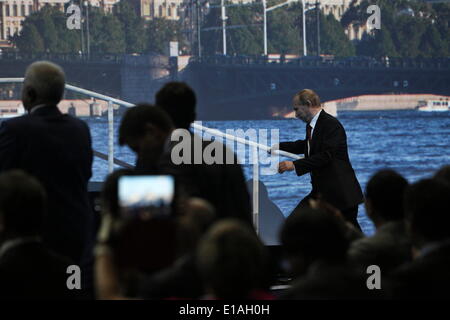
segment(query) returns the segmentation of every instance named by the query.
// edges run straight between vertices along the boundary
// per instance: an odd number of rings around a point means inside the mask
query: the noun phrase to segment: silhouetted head
[[[446,165],[441,168],[435,173],[434,178],[439,179],[446,182],[446,183],[450,184],[450,165]]]
[[[157,149],[162,148],[166,140],[170,135],[173,130],[173,125],[171,119],[163,109],[144,103],[128,109],[123,116],[119,129],[119,145],[128,145],[134,152],[138,153],[145,149]]]
[[[349,244],[342,223],[333,215],[322,210],[309,208],[302,208],[294,211],[286,220],[281,230],[280,239],[285,253],[291,266],[292,272],[297,276],[304,274],[312,264],[316,262],[333,263],[345,262],[346,254]]]
[[[41,232],[46,208],[46,194],[44,189],[40,183],[33,177],[19,170],[15,170],[0,174],[0,233],[3,239],[20,237],[39,236]]]
[[[176,128],[189,129],[192,122],[194,122],[196,118],[196,96],[193,90],[184,82],[169,82],[160,89],[157,93],[155,103],[166,111],[171,118]]]
[[[65,86],[65,74],[61,67],[53,63],[46,61],[40,61],[32,64],[27,68],[22,90],[22,101],[26,110],[29,111],[36,106],[44,104],[47,105],[52,105],[56,106],[61,100],[63,98]]]
[[[257,236],[248,226],[237,220],[231,219],[224,219],[213,225],[200,242],[197,254],[198,267],[207,287],[208,291],[220,299],[237,299],[248,298],[249,293],[254,289],[261,289],[265,282],[268,268],[268,256],[265,248]]]
[[[365,204],[367,214],[374,223],[378,227],[386,222],[403,220],[404,216],[403,199],[405,190],[408,185],[408,181],[395,171],[386,169],[388,170],[381,170],[371,177],[366,187],[366,200]]]
[[[404,206],[408,229],[411,235],[415,247],[420,248],[429,243],[443,241],[450,238],[450,186],[446,183],[438,179],[425,179],[409,186],[405,191]]]
[[[207,201],[201,198],[197,198],[193,197],[186,200],[182,213],[179,218],[179,226],[180,248],[186,252],[191,252],[197,247],[198,243],[201,238],[213,224],[216,220],[216,215],[214,207]]]
[[[295,112],[295,116],[299,119],[307,123],[309,123],[316,114],[322,109],[320,99],[318,95],[312,90],[308,89],[304,89],[299,92],[294,96],[293,101],[293,108]]]

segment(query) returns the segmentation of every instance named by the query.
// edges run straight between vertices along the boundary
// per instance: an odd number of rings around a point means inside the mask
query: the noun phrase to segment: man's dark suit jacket
[[[55,254],[45,248],[41,243],[35,242],[31,242],[22,244],[8,250],[0,259],[0,300],[5,299],[36,299],[40,300],[47,299],[67,299],[76,298],[76,290],[71,291],[67,287],[67,280],[70,275],[66,273],[67,269],[72,263],[64,257]]]
[[[87,186],[90,177],[93,157],[89,127],[83,121],[68,115],[62,114],[56,106],[47,106],[36,110],[36,112],[3,122],[0,127],[0,172],[15,169],[21,169],[37,178],[46,189],[48,198],[48,212],[44,222],[43,238],[45,245],[57,253],[70,258],[74,263],[79,263],[88,240],[93,231],[93,215],[89,204]]]
[[[183,193],[190,197],[199,197],[208,201],[215,207],[217,218],[236,218],[246,222],[252,226],[251,204],[249,195],[241,165],[237,163],[236,155],[228,148],[224,145],[218,142],[202,141],[200,137],[191,133],[191,140],[192,146],[190,163],[174,164],[171,158],[172,148],[179,142],[171,142],[169,147],[164,152],[161,156],[158,164],[156,165],[149,163],[142,157],[138,157],[136,168],[137,172],[148,173],[153,174],[157,173],[174,175],[181,188]],[[223,164],[207,164],[203,162],[200,164],[194,164],[194,145],[196,139],[201,148],[202,154],[206,147],[212,143],[216,144],[218,148],[223,148]],[[227,156],[234,160],[234,164],[225,164]]]
[[[334,117],[322,110],[316,123],[310,145],[310,155],[306,158],[294,161],[295,169],[298,176],[311,172],[312,195],[321,194],[325,200],[340,210],[345,210],[354,207],[363,202],[363,196],[362,191],[350,162],[348,154],[346,136],[345,130],[341,123]],[[284,142],[279,144],[281,150],[296,154],[303,154],[307,155],[308,148],[306,140],[299,140],[294,142]]]

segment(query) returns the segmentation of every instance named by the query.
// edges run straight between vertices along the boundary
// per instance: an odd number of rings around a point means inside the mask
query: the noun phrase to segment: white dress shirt
[[[312,139],[314,131],[315,126],[319,117],[321,112],[322,112],[322,108],[312,119],[309,124],[312,127],[311,132],[311,139]],[[308,156],[310,153],[310,143],[308,139],[307,140],[308,152]]]

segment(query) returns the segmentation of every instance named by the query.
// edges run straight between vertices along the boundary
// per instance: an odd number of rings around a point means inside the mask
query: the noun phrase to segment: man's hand
[[[292,161],[284,161],[280,163],[279,164],[278,171],[279,173],[283,173],[287,171],[291,171],[295,170],[295,167]]]

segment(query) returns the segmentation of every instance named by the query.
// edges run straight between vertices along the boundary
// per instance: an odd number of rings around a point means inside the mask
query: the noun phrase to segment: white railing
[[[251,148],[252,152],[253,168],[253,192],[252,196],[253,214],[253,221],[257,232],[259,233],[259,158],[258,149],[260,149],[268,152],[270,147],[253,141],[234,136],[212,128],[205,127],[197,123],[193,123],[192,126],[194,129],[203,131],[215,136],[239,143],[247,145]],[[72,85],[66,84],[66,89],[75,92],[86,95],[92,98],[103,100],[108,102],[108,150],[107,159],[109,172],[114,171],[114,164],[117,163],[120,165],[127,165],[122,161],[114,159],[114,141],[115,137],[114,128],[114,119],[113,104],[114,104],[126,107],[133,107],[133,104],[125,101],[100,94],[96,92],[77,87]],[[296,160],[302,158],[302,157],[285,151],[275,150],[274,154]],[[22,83],[24,79],[22,78],[0,78],[0,83]],[[105,159],[100,152],[95,152],[95,155],[103,159]]]

